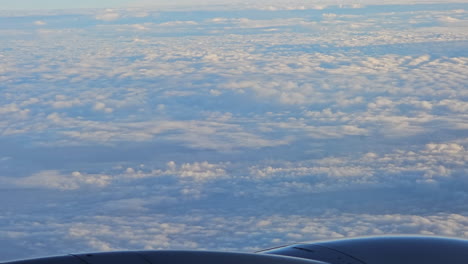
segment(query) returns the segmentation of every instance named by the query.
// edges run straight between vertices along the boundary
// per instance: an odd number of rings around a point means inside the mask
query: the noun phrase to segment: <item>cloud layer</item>
[[[204,6],[204,11],[178,9],[129,8],[94,10],[1,11],[0,19],[0,88],[0,260],[77,252],[135,249],[199,249],[251,251],[294,242],[381,234],[417,234],[468,237],[467,223],[468,101],[467,4],[457,2],[407,5],[397,2],[384,6],[364,2],[343,4],[292,2],[287,6],[281,1],[268,4],[257,2],[240,10],[235,4],[222,10],[212,4]]]

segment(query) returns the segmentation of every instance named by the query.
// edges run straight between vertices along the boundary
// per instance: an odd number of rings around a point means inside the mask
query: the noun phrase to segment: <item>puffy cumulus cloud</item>
[[[130,20],[144,20],[152,18],[157,18],[159,15],[159,10],[153,10],[146,8],[136,8],[128,7],[126,8],[119,8],[97,9],[90,9],[88,10],[74,11],[78,14],[89,16],[93,16],[97,20],[107,22],[106,24],[111,24],[121,19]]]
[[[366,156],[361,160],[369,159],[374,164],[381,167],[381,174],[386,172],[390,175],[396,175],[400,174],[402,178],[406,175],[420,175],[415,178],[419,181],[425,182],[444,181],[443,177],[458,176],[463,175],[466,164],[466,151],[463,146],[452,143],[447,144],[427,144],[425,149],[419,150],[418,152],[408,151],[396,151],[395,153],[383,155],[382,157]]]
[[[442,214],[430,216],[408,215],[403,215],[396,214],[392,215],[362,215],[362,220],[357,220],[356,226],[359,226],[355,232],[352,231],[347,235],[352,236],[356,236],[363,235],[359,233],[367,230],[371,230],[377,234],[412,234],[435,235],[458,237],[466,237],[467,233],[465,229],[465,225],[467,220],[467,216],[456,214]],[[366,228],[366,223],[368,223]]]
[[[29,129],[24,126],[24,122],[30,117],[30,112],[31,112],[29,108],[25,108],[15,103],[10,103],[12,104],[0,105],[0,115],[2,116],[2,120],[0,120],[0,135],[5,136],[15,135],[19,134],[26,133]]]
[[[128,25],[133,29],[144,31],[149,30],[149,27],[147,27],[151,24],[131,24],[133,25]],[[133,40],[136,42],[144,42],[144,40],[141,40],[137,38]]]
[[[107,107],[105,103],[101,102],[98,102],[94,104],[93,109],[93,110],[98,111],[102,111],[106,113],[112,113],[113,111],[113,109],[109,107]]]
[[[212,164],[206,162],[197,163],[197,162],[192,164],[187,163],[182,165],[176,173],[182,178],[192,178],[195,180],[200,181],[207,180],[213,178],[224,177],[227,175],[225,170],[218,165]],[[176,165],[170,162],[170,167],[174,166]]]
[[[19,187],[41,188],[46,187],[63,189],[64,190],[73,190],[86,187],[107,187],[106,190],[110,192],[121,188],[126,189],[125,185],[128,184],[133,186],[138,189],[143,190],[149,187],[154,188],[158,190],[158,195],[144,199],[136,198],[121,199],[113,201],[108,201],[101,207],[109,212],[126,211],[146,211],[148,206],[155,206],[163,204],[174,204],[180,199],[199,199],[211,195],[211,187],[218,185],[215,189],[219,190],[224,189],[224,183],[232,179],[232,175],[227,171],[233,166],[229,163],[212,163],[205,161],[200,162],[182,163],[179,166],[174,160],[166,163],[165,169],[153,164],[143,165],[132,167],[124,167],[118,166],[112,169],[108,169],[108,173],[104,174],[90,174],[74,172],[70,178],[59,174],[55,171],[51,172],[38,173],[27,178],[18,180],[12,180],[5,177],[0,180],[9,186]],[[45,183],[41,186],[38,182],[44,178],[50,178],[51,184]],[[163,185],[156,184],[164,181]],[[47,173],[46,176],[41,175]]]
[[[300,84],[296,82],[292,81],[286,81],[278,80],[280,81],[249,80],[251,81],[234,81],[219,85],[223,88],[236,90],[241,91],[247,89],[253,91],[257,96],[267,98],[271,98],[280,102],[280,103],[293,105],[302,104],[306,104],[311,103],[316,100],[313,96],[315,89],[309,84]]]
[[[152,9],[80,11],[78,15],[60,16],[53,12],[54,19],[37,14],[19,30],[2,30],[0,62],[0,80],[3,85],[0,100],[0,158],[1,184],[0,201],[0,248],[21,256],[118,249],[229,249],[246,251],[304,240],[324,239],[362,235],[409,233],[466,236],[467,140],[466,92],[467,74],[465,11],[443,10],[446,6],[411,6],[412,11],[379,12],[377,7],[360,10],[338,10],[327,3],[301,1],[283,2],[253,3],[257,11],[224,18],[217,12],[163,13],[158,18]],[[63,18],[71,18],[38,35],[39,27],[32,23],[38,16],[50,25]],[[273,12],[257,10],[302,9],[325,9],[307,12]],[[75,24],[84,16],[91,19],[89,28]],[[77,190],[91,190],[83,196]]]
[[[51,170],[49,171],[44,171],[38,172],[26,177],[20,178],[2,178],[5,182],[16,187],[29,188],[40,188],[64,190],[75,190],[80,188],[84,186],[97,187],[104,187],[110,183],[111,177],[107,175],[97,174],[86,174],[76,171],[69,174],[64,174],[58,171]]]
[[[221,23],[224,24],[228,24],[232,27],[237,28],[269,28],[280,27],[293,26],[302,25],[308,23],[303,19],[299,18],[281,19],[262,20],[258,20],[246,18],[234,18],[230,19],[224,18],[216,18],[206,21],[217,24]]]
[[[426,149],[422,152],[425,152],[433,154],[440,154],[445,155],[443,154],[450,155],[465,155],[466,151],[463,146],[455,143],[443,144],[429,143],[431,144],[426,144]]]
[[[371,102],[367,103],[367,111],[344,116],[343,118],[349,119],[348,123],[354,124],[367,129],[371,128],[374,133],[380,134],[389,138],[396,137],[407,137],[413,135],[428,133],[437,133],[438,128],[434,129],[433,124],[439,124],[448,128],[458,130],[466,129],[463,124],[466,117],[462,114],[458,114],[464,107],[463,102],[454,100],[430,101],[411,96],[397,99],[386,97],[377,97]],[[324,114],[310,112],[306,115],[315,118],[319,117],[323,120],[328,117]],[[447,109],[455,114],[448,114]],[[331,115],[327,120],[333,120]],[[340,113],[336,113],[335,118]]]
[[[34,22],[34,25],[38,26],[42,26],[47,25],[47,23],[41,20],[38,20]]]
[[[439,21],[443,23],[452,24],[457,24],[461,26],[466,26],[468,23],[468,21],[464,20],[449,16],[442,16],[438,18],[438,22]]]
[[[268,177],[274,177],[278,176],[280,177],[289,178],[297,176],[306,177],[312,177],[318,175],[325,175],[332,178],[351,177],[369,177],[373,175],[372,169],[366,167],[336,166],[324,167],[320,166],[314,167],[304,167],[282,168],[274,168],[269,166],[265,168],[251,168],[251,174],[261,178]]]
[[[298,217],[293,225],[297,226],[297,230],[288,230],[288,234],[295,234],[288,239],[287,242],[294,242],[294,240],[310,240],[341,238],[372,235],[397,234],[417,234],[436,235],[466,237],[466,229],[464,225],[467,220],[466,216],[455,214],[444,214],[427,216],[409,215],[393,214],[383,215],[361,214],[357,215],[349,214],[332,214],[310,219]],[[273,217],[273,226],[278,226],[282,219]],[[280,236],[284,238],[289,236]]]
[[[202,126],[197,130],[186,129],[180,136],[176,135],[171,135],[167,137],[169,140],[178,141],[189,147],[196,149],[211,149],[226,152],[242,149],[256,149],[286,145],[294,140],[292,137],[286,136],[278,139],[274,138],[270,139],[260,134],[244,131],[239,125],[218,125],[212,126],[212,124],[208,126]]]
[[[167,170],[153,170],[149,176],[153,176],[170,175],[175,176],[182,180],[192,180],[201,182],[211,180],[215,180],[224,178],[228,177],[228,173],[226,171],[226,164],[212,164],[206,161],[203,162],[185,163],[178,165],[173,160],[167,163]],[[136,175],[138,177],[142,177],[137,175]]]
[[[467,113],[468,111],[468,102],[464,101],[448,99],[447,99],[440,101],[438,105],[446,107],[452,111],[455,112],[463,113]]]
[[[23,241],[23,252],[28,252],[38,246],[33,243],[24,243],[24,241],[37,241],[34,237],[46,230],[55,230],[40,236],[44,245],[54,243],[54,252],[130,250],[189,249],[230,250],[250,252],[275,246],[306,241],[346,238],[360,236],[400,234],[409,234],[454,236],[464,238],[468,236],[468,219],[466,215],[441,213],[423,216],[408,214],[357,214],[329,212],[318,216],[282,215],[275,214],[264,216],[253,215],[247,216],[203,214],[199,213],[183,216],[170,216],[159,214],[154,214],[127,216],[99,216],[75,217],[71,220],[63,221],[59,223],[55,221],[36,222],[33,226],[27,226],[31,222],[23,220],[15,225],[10,231],[0,230],[0,233]],[[43,249],[45,254],[52,251]]]
[[[134,142],[152,141],[156,138],[161,138],[179,143],[194,148],[198,148],[213,149],[223,151],[227,151],[240,148],[260,148],[264,147],[284,145],[291,142],[292,138],[288,137],[279,138],[271,138],[253,129],[249,129],[240,124],[235,123],[228,120],[197,120],[181,121],[159,120],[139,122],[106,122],[83,120],[80,118],[72,118],[57,113],[53,113],[47,116],[47,120],[53,128],[59,129],[58,134],[69,138],[60,143],[65,144],[68,140],[70,145],[78,141],[84,143],[114,144],[121,141]],[[113,109],[107,107],[104,103],[96,103],[93,107],[95,111],[103,111],[107,113],[111,113]]]
[[[238,91],[253,91],[260,99],[265,98],[276,101],[282,104],[293,105],[327,104],[341,106],[351,103],[359,105],[364,104],[362,93],[377,95],[382,92],[388,92],[394,97],[406,96],[416,98],[420,97],[420,91],[424,90],[431,94],[437,94],[436,90],[428,87],[434,87],[428,83],[435,82],[430,75],[435,74],[444,74],[453,70],[452,80],[466,79],[460,74],[465,67],[458,63],[439,59],[433,59],[426,54],[412,58],[399,56],[393,54],[374,57],[366,57],[351,55],[351,57],[339,55],[335,56],[320,54],[306,55],[304,50],[304,56],[294,61],[289,61],[290,57],[277,54],[272,55],[269,59],[262,57],[257,59],[264,61],[260,67],[256,65],[250,67],[249,72],[254,74],[255,78],[231,80],[220,84],[221,88]],[[451,87],[446,87],[448,93],[459,93],[462,86],[461,81]],[[272,80],[265,75],[290,74],[290,78],[279,78]],[[330,78],[324,81],[323,73],[330,74]],[[406,76],[408,71],[412,72],[412,76]],[[288,48],[279,45],[279,50]],[[348,77],[353,78],[352,82],[347,81]],[[356,47],[357,43],[348,45]],[[336,96],[330,97],[331,92]],[[302,47],[298,43],[296,48]],[[360,100],[352,100],[360,97]],[[393,85],[400,82],[400,85]],[[322,48],[317,47],[318,51]]]
[[[167,22],[159,24],[158,26],[173,26],[190,25],[198,25],[198,23],[194,21],[169,21],[171,22]]]
[[[13,104],[9,104],[1,106],[0,107],[0,114],[4,115],[11,114],[19,114],[20,116],[24,116],[28,114],[29,110],[27,109],[22,109],[15,103],[11,103]]]
[[[105,11],[101,13],[96,15],[95,18],[98,20],[107,21],[111,21],[119,19],[121,16],[121,14],[115,10],[111,9],[106,9]]]
[[[123,17],[128,18],[141,18],[156,17],[160,16],[158,10],[153,10],[149,8],[128,7],[121,7],[123,8],[115,9],[107,9],[113,11],[117,11],[122,14]]]
[[[368,120],[365,119],[357,113],[347,113],[337,110],[331,110],[330,108],[326,108],[320,111],[311,111],[305,110],[298,114],[292,117],[287,114],[283,116],[281,114],[271,119],[264,118],[258,125],[261,131],[280,131],[293,137],[293,140],[304,140],[304,138],[315,139],[335,139],[344,138],[352,136],[369,136],[373,134],[375,128],[367,124]]]
[[[149,215],[148,217],[142,216],[136,216],[133,223],[143,224],[138,228],[133,224],[124,225],[124,222],[130,220],[126,217],[116,217],[102,216],[94,218],[94,224],[88,221],[74,223],[70,223],[65,230],[69,239],[76,240],[84,244],[86,248],[96,251],[108,251],[118,249],[138,249],[149,250],[173,248],[197,249],[199,245],[189,238],[197,232],[202,231],[200,227],[181,223],[169,222],[165,222],[169,219],[162,215]],[[180,235],[184,233],[188,236],[185,238]],[[122,243],[125,239],[127,241]]]
[[[257,165],[250,167],[250,176],[260,181],[267,179],[279,179],[283,182],[300,181],[304,192],[320,192],[343,188],[348,189],[352,186],[386,186],[391,185],[395,186],[413,184],[455,183],[464,184],[462,177],[466,172],[466,167],[468,154],[463,146],[455,143],[431,143],[416,151],[396,150],[392,153],[380,154],[370,152],[361,156],[347,157],[331,157],[308,161],[280,163],[284,166],[267,166]],[[294,189],[301,190],[296,185],[282,185],[282,193],[287,193]]]
[[[1,181],[10,186],[36,188],[49,188],[65,190],[73,190],[85,187],[105,187],[114,188],[123,183],[141,187],[156,182],[175,178],[175,182],[166,183],[165,188],[159,192],[167,202],[179,194],[198,199],[212,195],[211,189],[219,191],[228,191],[234,195],[248,197],[255,196],[258,191],[269,197],[284,197],[296,193],[325,193],[338,190],[353,190],[357,188],[403,187],[411,185],[418,189],[432,186],[442,192],[451,188],[459,189],[467,184],[463,178],[466,168],[468,154],[465,147],[458,143],[431,143],[419,149],[414,147],[405,150],[399,149],[386,153],[370,152],[358,155],[330,156],[326,158],[285,162],[279,159],[274,162],[262,161],[244,163],[240,162],[221,162],[217,163],[205,161],[185,162],[169,161],[164,168],[154,164],[121,167],[119,170],[103,168],[104,174],[98,174],[74,172],[68,175],[53,171],[43,171],[24,178],[13,179],[4,177]],[[247,168],[242,168],[254,163]],[[7,159],[5,164],[11,161]]]
[[[444,53],[457,48],[457,41],[464,43],[465,35],[457,32],[441,32],[434,27],[420,31],[409,28],[399,31],[382,28],[382,15],[375,15],[368,34],[356,34],[338,33],[332,25],[321,25],[321,34],[309,33],[299,34],[286,31],[248,36],[225,32],[222,39],[202,32],[198,36],[158,38],[150,34],[144,36],[144,42],[130,42],[116,38],[106,39],[114,34],[105,28],[95,29],[102,41],[99,47],[76,35],[73,40],[83,48],[77,54],[58,38],[48,42],[64,61],[58,61],[38,44],[34,53],[41,54],[40,67],[21,67],[31,61],[26,52],[20,52],[15,56],[1,61],[8,73],[5,78],[18,79],[36,76],[39,84],[52,97],[59,91],[70,96],[66,98],[58,97],[48,103],[53,109],[45,108],[44,99],[29,106],[14,102],[27,102],[28,98],[18,95],[14,91],[21,88],[33,93],[34,89],[18,84],[5,94],[6,107],[0,112],[22,114],[26,122],[17,122],[16,116],[4,118],[0,126],[8,128],[7,135],[24,135],[28,133],[44,133],[62,140],[56,142],[75,144],[116,144],[123,141],[136,142],[158,140],[169,140],[198,149],[230,150],[239,148],[281,147],[307,135],[311,139],[337,139],[353,136],[404,137],[437,131],[439,126],[463,128],[465,107],[462,99],[464,95],[466,79],[466,58],[461,54],[455,55]],[[295,120],[277,120],[264,115],[253,122],[225,121],[206,122],[199,120],[200,109],[214,107],[209,95],[216,96],[222,106],[244,120],[249,119],[251,109],[280,112],[285,108],[292,109]],[[299,25],[310,22],[308,17],[294,17],[260,20],[253,18],[232,19],[215,17],[211,21],[197,20],[197,27],[215,27],[218,22],[225,29],[226,24],[233,30],[243,27],[264,27],[271,23],[278,27]],[[335,20],[363,20],[363,16],[336,15]],[[132,10],[104,10],[103,13],[121,13],[123,17],[131,16]],[[232,107],[231,97],[250,102],[239,107]],[[396,12],[394,23],[404,24],[406,14]],[[459,11],[441,11],[459,19],[465,14]],[[159,24],[142,22],[137,24],[153,30]],[[170,20],[162,23],[178,25],[183,29],[184,23]],[[164,104],[164,113],[150,111]],[[123,92],[129,85],[130,80],[134,91]],[[114,113],[106,116],[96,116],[100,112]],[[291,134],[295,136],[279,137],[270,135]],[[74,90],[84,90],[79,96]],[[110,122],[109,117],[119,118]],[[126,110],[117,114],[117,109]]]
[[[80,99],[78,98],[72,98],[74,99],[69,98],[66,96],[61,94],[57,94],[55,97],[55,100],[51,101],[50,102],[51,106],[56,109],[65,108],[71,108],[75,106],[82,105],[82,103]],[[34,97],[33,99],[35,103],[39,102],[39,99],[34,100]]]

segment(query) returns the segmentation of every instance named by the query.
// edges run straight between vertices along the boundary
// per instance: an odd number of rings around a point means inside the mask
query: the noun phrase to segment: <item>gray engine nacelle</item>
[[[468,240],[434,237],[417,237],[391,236],[389,237],[369,237],[329,241],[291,245],[262,251],[259,253],[299,257],[301,258],[317,260],[332,264],[439,264],[443,263],[450,264],[468,264]]]
[[[261,251],[256,254],[200,251],[137,251],[82,254],[36,259],[7,262],[2,264],[468,264],[468,240],[433,237],[408,237],[397,236],[393,237],[374,237],[347,239],[290,245]]]

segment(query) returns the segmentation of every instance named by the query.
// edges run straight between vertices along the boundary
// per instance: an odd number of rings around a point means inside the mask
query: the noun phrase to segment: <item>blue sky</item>
[[[117,250],[196,249],[251,251],[295,242],[370,235],[411,234],[468,237],[468,159],[468,93],[468,16],[468,3],[423,4],[419,1],[409,2],[327,4],[295,1],[223,6],[207,2],[188,11],[187,7],[42,10],[3,10],[0,14],[0,95],[0,261],[4,260],[70,253]]]

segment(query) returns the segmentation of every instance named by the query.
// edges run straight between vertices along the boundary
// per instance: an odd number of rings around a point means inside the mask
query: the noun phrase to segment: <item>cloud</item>
[[[462,24],[468,19],[464,10],[453,10],[451,5],[378,6],[376,1],[357,1],[365,5],[374,3],[373,7],[350,10],[354,3],[349,2],[341,9],[329,1],[259,1],[244,4],[236,1],[226,6],[201,4],[187,12],[180,6],[168,13],[158,8],[59,11],[3,14],[4,27],[0,60],[0,80],[3,85],[0,100],[0,196],[0,248],[4,249],[0,258],[15,258],[91,251],[136,249],[200,249],[249,251],[305,240],[326,239],[375,234],[422,234],[467,237],[467,115],[466,94],[467,72],[466,33]],[[47,30],[34,24],[38,17],[47,22]],[[303,12],[272,12],[268,10],[298,10]],[[218,12],[229,8],[237,12]]]
[[[269,247],[306,241],[311,241],[346,238],[366,235],[405,234],[435,235],[467,237],[467,217],[459,214],[435,214],[423,216],[408,214],[366,214],[334,213],[330,212],[320,216],[301,216],[297,215],[285,216],[280,215],[256,216],[234,216],[222,217],[210,214],[196,214],[189,216],[174,217],[171,223],[168,216],[155,214],[131,216],[104,216],[76,217],[72,220],[61,223],[53,222],[39,222],[33,227],[26,226],[26,222],[20,223],[15,226],[15,230],[24,230],[28,232],[9,231],[10,237],[20,236],[21,238],[36,241],[35,235],[42,232],[48,235],[41,236],[45,245],[54,241],[77,241],[74,247],[66,249],[64,243],[54,243],[55,251],[75,250],[79,249],[86,252],[99,251],[107,251],[127,249],[151,250],[160,249],[196,249],[225,250],[251,252]],[[25,251],[30,251],[35,245],[27,243],[24,245]],[[1,233],[6,234],[2,229]]]
[[[98,102],[94,104],[93,109],[93,110],[98,111],[100,111],[108,113],[112,113],[113,111],[113,109],[109,107],[106,107],[106,104],[101,102]]]
[[[118,19],[121,17],[120,13],[112,9],[106,9],[105,12],[101,13],[97,15],[96,15],[95,19],[105,21],[113,21]]]
[[[192,179],[196,181],[202,181],[220,178],[228,176],[226,172],[222,165],[216,164],[211,164],[205,161],[200,163],[196,162],[191,164],[189,163],[182,164],[178,169],[176,163],[172,161],[168,163],[168,170],[163,173],[166,174],[174,174],[183,179]]]
[[[0,110],[0,113],[4,114],[6,113],[10,113],[19,111],[19,108],[15,105],[17,104],[11,104],[3,106],[2,107]]]
[[[78,189],[83,186],[100,187],[104,187],[109,184],[111,179],[109,175],[93,174],[83,174],[77,171],[73,172],[69,174],[63,174],[58,171],[50,170],[52,171],[42,171],[34,174],[27,177],[15,179],[11,178],[4,178],[3,180],[15,186],[29,188],[44,188],[48,189],[69,190],[74,190]]]
[[[241,10],[258,10],[267,11],[290,10],[323,10],[329,8],[363,8],[368,5],[381,5],[382,2],[372,0],[340,1],[323,0],[311,2],[302,0],[294,0],[286,2],[279,0],[270,1],[265,0],[257,1],[243,1],[237,0],[226,2],[222,2],[211,0],[206,0],[202,1],[194,8],[193,3],[187,0],[170,1],[164,0],[156,3],[152,1],[142,0],[132,2],[131,7],[137,7],[154,8],[158,10]],[[394,0],[390,3],[397,5],[431,4],[447,4],[443,1],[423,0],[412,0],[410,1]],[[464,3],[463,0],[451,0],[450,3]]]
[[[191,181],[200,182],[211,181],[215,180],[222,179],[229,177],[228,173],[226,171],[226,164],[213,164],[206,161],[201,162],[185,163],[178,165],[173,161],[168,161],[165,169],[154,169],[150,171],[144,171],[140,170],[136,171],[132,168],[127,168],[124,175],[122,177],[134,179],[149,178],[153,177],[170,176],[175,177],[182,181]]]
[[[47,23],[43,21],[39,20],[38,20],[34,22],[34,25],[38,26],[42,26],[47,25]]]
[[[192,26],[193,25],[198,25],[198,23],[194,21],[169,21],[171,22],[167,22],[159,24],[158,26],[175,26],[188,25]]]
[[[306,183],[312,182],[314,192],[321,191],[326,191],[343,188],[348,189],[352,186],[386,186],[390,185],[397,186],[420,184],[432,184],[437,183],[444,184],[448,182],[459,182],[463,184],[459,177],[465,173],[465,168],[467,152],[463,146],[455,143],[429,143],[424,148],[417,151],[398,150],[382,155],[370,152],[358,157],[332,157],[315,160],[284,163],[282,167],[278,164],[274,166],[265,166],[257,165],[250,167],[250,177],[260,180],[277,179],[284,181],[290,181],[294,180]],[[304,192],[311,191],[305,187]],[[283,188],[282,192],[289,192]],[[290,186],[295,189],[294,185]]]
[[[60,94],[55,96],[55,101],[52,101],[51,103],[52,107],[57,109],[64,108],[70,108],[79,105],[83,104],[82,103],[79,98],[69,99],[66,97],[68,96],[60,95]],[[39,100],[37,99],[33,102],[39,102]]]
[[[466,113],[468,110],[468,103],[463,101],[457,100],[446,99],[439,102],[440,107],[441,106],[444,106],[454,112]]]
[[[444,144],[440,144],[430,143],[431,144],[426,144],[426,148],[425,152],[428,153],[437,154],[441,154],[454,155],[463,154],[466,152],[463,146],[455,143]]]
[[[454,23],[462,21],[460,20],[459,19],[448,16],[443,16],[445,17],[440,17],[439,20],[440,22],[447,23]]]
[[[160,120],[139,122],[120,122],[120,123],[85,120],[81,118],[72,118],[65,115],[55,112],[48,115],[45,120],[52,127],[58,128],[58,135],[64,136],[72,146],[76,142],[87,142],[95,144],[112,144],[123,141],[132,142],[138,142],[151,141],[157,138],[178,142],[184,145],[195,148],[215,149],[227,151],[238,148],[259,148],[271,146],[277,146],[286,144],[292,140],[288,137],[277,139],[271,139],[254,131],[247,131],[240,125],[221,119],[211,121],[209,120],[181,121]],[[94,105],[93,110],[111,113],[114,109],[107,107],[103,102],[99,102]],[[67,142],[62,140],[61,145]],[[45,126],[40,129],[47,129]]]

